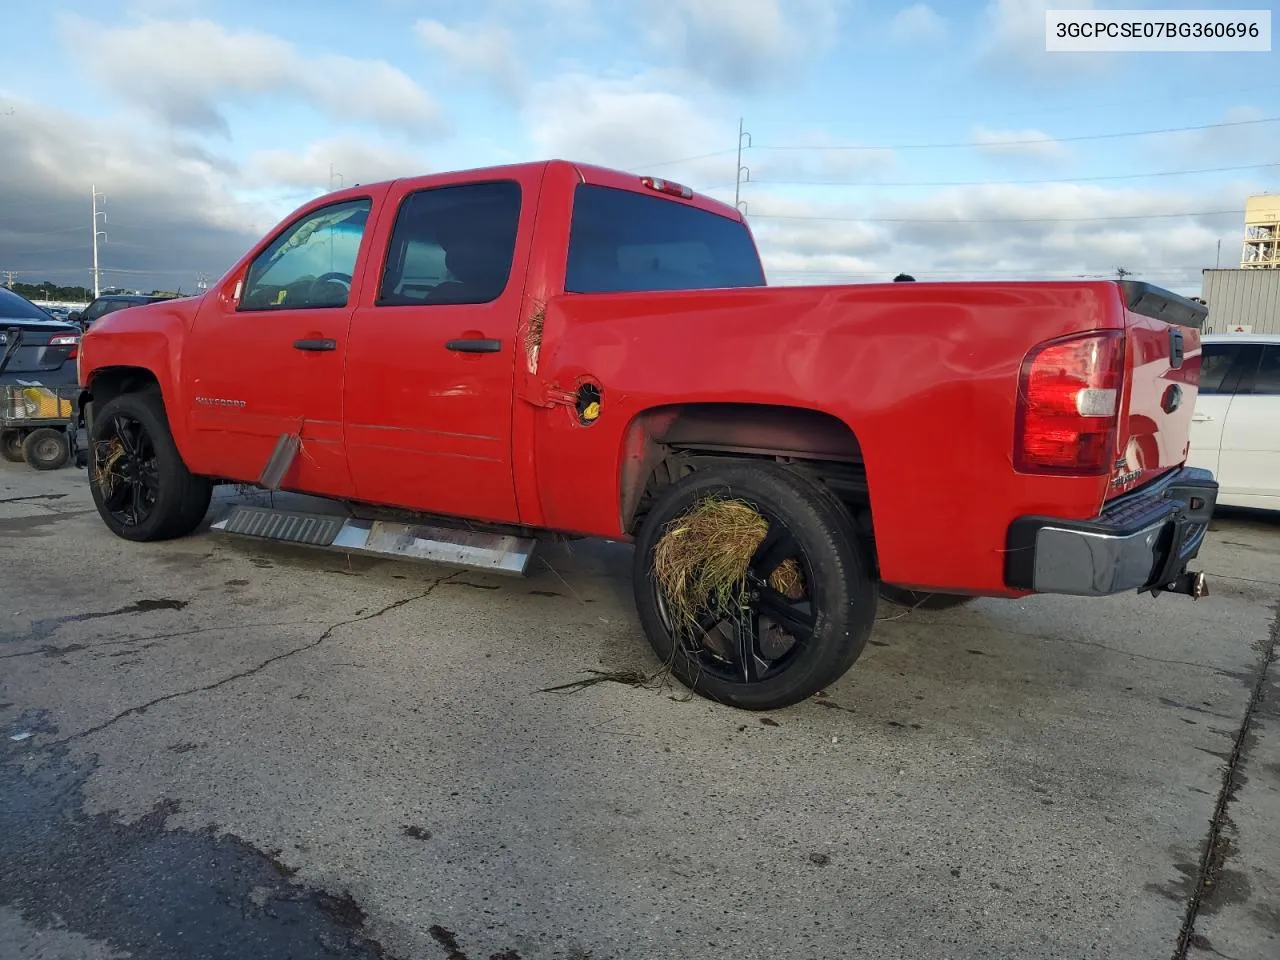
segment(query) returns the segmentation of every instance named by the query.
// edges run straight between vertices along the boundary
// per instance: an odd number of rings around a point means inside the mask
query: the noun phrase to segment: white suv
[[[1219,484],[1218,505],[1280,511],[1280,335],[1207,334],[1202,337],[1202,361],[1199,393],[1193,416],[1188,465],[1212,470]]]

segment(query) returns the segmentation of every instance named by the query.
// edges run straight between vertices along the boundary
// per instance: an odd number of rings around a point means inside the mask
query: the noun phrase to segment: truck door
[[[1220,473],[1220,459],[1224,427],[1243,371],[1250,360],[1256,363],[1256,352],[1248,342],[1229,343],[1220,342],[1202,343],[1200,382],[1190,429],[1190,448],[1187,460],[1189,466],[1211,470],[1222,484]]]
[[[1280,498],[1280,344],[1261,345],[1259,362],[1244,373],[1225,420],[1223,429],[1219,465],[1223,475],[1225,492],[1250,499],[1244,505],[1274,509],[1274,501],[1254,500],[1254,498]]]
[[[386,252],[384,262],[369,269],[371,292],[357,308],[352,319],[343,402],[348,461],[358,499],[429,512],[498,522],[518,520],[512,458],[512,414],[517,331],[538,196],[538,180],[494,179],[491,172],[470,183],[454,174],[434,187],[429,179],[397,184],[388,198],[387,215],[380,223],[377,250]]]
[[[212,291],[200,308],[186,342],[183,359],[196,468],[228,479],[256,482],[282,434],[300,434],[301,446],[282,482],[286,489],[331,496],[349,496],[352,489],[342,442],[342,380],[353,297],[359,295],[361,250],[374,198],[351,197],[306,211],[283,228],[252,260],[230,288]]]

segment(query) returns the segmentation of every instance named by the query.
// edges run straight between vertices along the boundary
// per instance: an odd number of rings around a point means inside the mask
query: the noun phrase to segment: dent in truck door
[[[349,465],[359,500],[497,522],[518,520],[511,450],[512,413],[517,327],[537,201],[537,181],[459,179],[456,175],[438,187],[424,179],[396,185],[388,199],[388,214],[381,223],[376,248],[386,254],[378,276],[371,276],[372,305],[363,304],[354,312],[344,391],[344,418]]]
[[[353,292],[359,295],[360,257],[374,199],[358,196],[303,212],[263,247],[228,289],[215,291],[202,304],[186,340],[183,359],[196,468],[223,478],[257,482],[281,434],[301,434],[302,448],[283,479],[284,488],[332,496],[348,496],[352,490],[342,443],[341,390]]]

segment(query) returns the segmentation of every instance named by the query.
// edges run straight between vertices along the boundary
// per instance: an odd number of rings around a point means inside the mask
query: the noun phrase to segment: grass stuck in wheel
[[[697,635],[700,616],[712,603],[723,611],[739,605],[749,563],[768,531],[769,523],[754,507],[745,501],[706,498],[668,524],[654,551],[654,572],[675,627],[688,626]],[[788,558],[770,574],[770,586],[791,600],[800,600],[804,595],[804,583],[796,559]]]

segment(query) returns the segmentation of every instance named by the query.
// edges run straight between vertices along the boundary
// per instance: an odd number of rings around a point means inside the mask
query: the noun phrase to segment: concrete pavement
[[[1197,604],[1180,597],[988,601],[938,614],[883,609],[872,647],[826,696],[772,715],[743,714],[689,697],[681,687],[610,682],[544,693],[577,679],[655,670],[630,605],[629,548],[591,542],[549,549],[528,581],[356,558],[201,534],[172,544],[132,545],[112,537],[94,514],[81,471],[0,468],[0,957],[149,957],[658,958],[1168,958],[1176,955],[1271,960],[1279,955],[1280,769],[1274,628],[1280,589],[1280,522],[1223,518],[1202,554],[1214,594]]]

